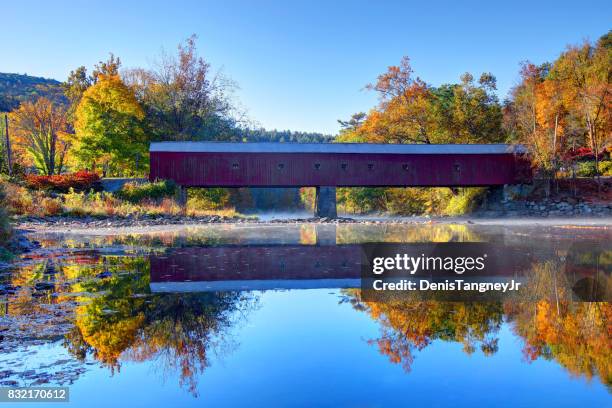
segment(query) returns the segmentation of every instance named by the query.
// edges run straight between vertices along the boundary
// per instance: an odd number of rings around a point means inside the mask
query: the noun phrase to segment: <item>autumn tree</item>
[[[118,76],[121,65],[121,59],[110,52],[109,57],[106,61],[100,61],[96,64],[92,73],[92,81],[95,83],[102,76]]]
[[[67,110],[63,105],[55,104],[47,98],[42,97],[33,102],[24,102],[10,114],[12,126],[12,135],[16,149],[23,151],[41,173],[48,175],[59,174],[65,167],[68,151],[71,145],[71,137],[67,120]]]
[[[574,113],[574,117],[584,129],[590,147],[593,151],[595,158],[597,175],[599,172],[599,154],[604,146],[611,141],[610,107],[612,91],[611,85],[612,75],[612,31],[601,37],[595,45],[587,41],[578,46],[570,46],[553,65],[553,73],[563,82],[564,102]]]
[[[431,86],[415,75],[408,57],[404,57],[399,65],[390,67],[366,88],[378,93],[380,103],[367,114],[356,114],[347,121],[339,121],[342,128],[337,138],[340,142],[390,143],[492,143],[504,141],[505,135],[502,126],[502,109],[495,94],[496,80],[492,74],[484,72],[476,83],[470,73],[463,74],[460,84],[446,84],[439,87]],[[436,213],[446,211],[445,202],[449,202],[450,189],[383,189],[362,188],[358,189],[338,189],[339,203],[347,210],[359,210],[368,211],[379,210],[407,214],[430,212]]]
[[[93,78],[87,74],[87,69],[83,66],[81,66],[70,72],[67,80],[62,85],[64,92],[64,94],[68,100],[69,104],[69,116],[72,122],[74,119],[74,115],[84,93],[93,83]]]
[[[343,128],[340,135],[340,141],[347,141],[389,143],[486,143],[504,141],[504,133],[502,127],[502,110],[496,95],[496,79],[491,73],[483,73],[476,84],[472,75],[465,72],[459,84],[446,84],[439,87],[434,87],[415,76],[408,57],[404,57],[398,66],[390,66],[386,72],[378,76],[377,81],[365,87],[379,94],[379,105],[369,113],[365,119],[359,114],[347,122],[339,121]]]
[[[90,168],[94,168],[99,165],[103,165],[103,173],[110,171],[117,174],[127,171],[132,172],[138,171],[146,154],[148,137],[144,129],[143,120],[145,115],[133,92],[121,79],[118,75],[99,74],[96,83],[85,91],[76,110],[75,128],[77,137],[77,144],[75,154],[81,163]]]
[[[429,86],[418,77],[414,78],[413,71],[408,57],[404,57],[401,61],[399,66],[390,66],[385,73],[379,75],[375,83],[368,84],[365,88],[376,91],[379,95],[379,107],[370,113],[358,131],[368,134],[367,141],[391,143],[430,143],[435,142],[436,125],[437,125],[432,102],[434,97]]]
[[[523,143],[529,147],[532,155],[532,159],[537,166],[550,174],[553,170],[553,163],[555,155],[552,140],[547,131],[547,115],[540,114],[542,105],[541,99],[544,94],[543,84],[548,74],[549,68],[547,64],[539,66],[527,61],[522,63],[520,73],[521,81],[511,92],[512,99],[507,108],[508,115],[507,124],[509,132],[515,135],[517,141]]]
[[[236,128],[235,108],[232,103],[230,95],[234,87],[233,83],[219,74],[212,73],[208,62],[198,55],[196,47],[196,36],[194,35],[178,46],[178,55],[163,54],[152,70],[136,69],[125,73],[126,81],[134,90],[146,113],[147,120],[157,139],[168,140],[232,140],[240,138]]]
[[[496,95],[496,79],[491,73],[483,73],[476,84],[473,77],[470,73],[466,73],[461,76],[461,84],[445,85],[432,90],[435,96],[434,101],[436,116],[439,121],[438,127],[448,143],[492,143],[504,141],[504,133],[502,129],[502,110]]]

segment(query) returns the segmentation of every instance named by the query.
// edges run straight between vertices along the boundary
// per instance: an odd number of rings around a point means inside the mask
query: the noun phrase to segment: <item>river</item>
[[[610,289],[612,266],[612,228],[595,226],[427,224],[221,224],[139,234],[33,233],[41,248],[22,256],[13,268],[0,272],[0,386],[69,386],[71,406],[95,407],[122,406],[168,407],[173,406],[455,406],[536,406],[541,407],[612,406],[611,304],[607,302],[583,302],[571,293],[576,280],[596,278]],[[547,289],[554,278],[556,299],[533,301],[461,302],[421,299],[380,302],[364,300],[352,277],[352,252],[365,243],[391,243],[488,242],[516,255],[529,276]],[[570,286],[558,284],[558,276],[571,276]]]

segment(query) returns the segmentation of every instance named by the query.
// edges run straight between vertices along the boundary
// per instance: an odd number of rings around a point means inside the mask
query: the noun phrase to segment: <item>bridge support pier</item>
[[[506,200],[505,187],[506,186],[502,185],[500,186],[495,186],[489,187],[485,197],[484,205],[484,209],[489,210],[493,210],[501,208],[502,202]]]
[[[177,192],[177,201],[184,215],[186,215],[187,211],[187,188],[183,186],[179,186],[179,188]]]
[[[337,217],[336,198],[336,187],[322,186],[316,187],[315,208],[315,217],[335,218]]]

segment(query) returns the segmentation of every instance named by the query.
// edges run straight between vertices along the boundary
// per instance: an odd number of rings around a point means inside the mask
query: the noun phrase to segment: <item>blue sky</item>
[[[390,65],[397,64],[403,55],[410,56],[417,75],[433,85],[457,81],[462,72],[470,71],[476,75],[488,70],[497,76],[499,95],[502,100],[517,81],[519,62],[528,59],[538,63],[554,59],[568,44],[597,38],[612,27],[612,1],[548,1],[453,2],[331,1],[146,1],[62,2],[36,2],[19,0],[2,4],[0,27],[0,72],[15,72],[64,80],[71,69],[84,64],[89,68],[112,52],[121,58],[125,67],[149,66],[162,49],[174,51],[177,43],[194,33],[199,36],[198,48],[215,70],[220,69],[240,86],[237,97],[252,120],[267,128],[286,129],[335,133],[338,129],[336,120],[348,118],[353,112],[369,110],[376,102],[376,96],[362,88]]]

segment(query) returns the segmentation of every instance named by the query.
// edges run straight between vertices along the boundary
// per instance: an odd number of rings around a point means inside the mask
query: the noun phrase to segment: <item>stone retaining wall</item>
[[[612,216],[612,203],[590,203],[574,198],[569,197],[567,198],[555,198],[543,199],[536,201],[503,200],[499,203],[486,209],[479,210],[473,215],[480,215],[490,217],[502,215],[507,216],[535,216],[544,217],[553,216],[557,217],[586,216]]]

